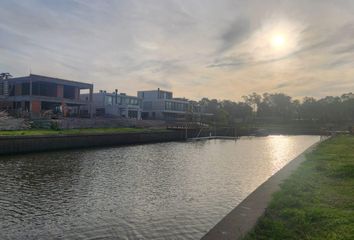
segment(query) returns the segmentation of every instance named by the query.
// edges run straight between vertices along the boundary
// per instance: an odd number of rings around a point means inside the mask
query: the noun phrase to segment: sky
[[[241,100],[242,96],[254,92],[285,93],[295,98],[301,98],[305,96],[322,97],[329,95],[340,95],[347,92],[354,92],[354,0],[348,0],[170,0],[0,0],[0,72],[9,72],[14,76],[24,76],[30,73],[46,75],[95,84],[95,91],[101,90],[125,92],[134,96],[138,90],[162,89],[173,91],[175,97],[186,97],[192,99],[199,99],[203,97],[234,100]]]

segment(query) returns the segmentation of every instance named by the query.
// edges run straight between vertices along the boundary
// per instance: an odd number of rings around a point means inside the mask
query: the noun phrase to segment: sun
[[[262,24],[258,29],[253,32],[248,41],[243,42],[245,43],[244,49],[249,49],[251,53],[253,58],[258,61],[266,61],[272,59],[280,59],[293,53],[300,49],[302,40],[301,34],[304,30],[304,26],[299,23],[295,21],[289,21],[285,19],[270,19]]]
[[[273,48],[277,49],[285,47],[286,43],[286,39],[285,39],[284,35],[280,34],[277,34],[273,36],[271,40],[271,44]]]

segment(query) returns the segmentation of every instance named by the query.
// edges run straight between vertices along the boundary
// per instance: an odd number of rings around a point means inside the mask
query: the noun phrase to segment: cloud
[[[139,0],[107,0],[97,1],[75,0],[2,0],[0,11],[0,67],[16,76],[28,74],[30,67],[34,73],[51,75],[80,81],[93,82],[96,89],[119,89],[130,94],[135,94],[137,90],[161,87],[175,92],[175,96],[184,96],[193,99],[204,96],[212,98],[237,100],[250,92],[283,91],[288,94],[296,96],[330,94],[338,94],[353,87],[352,80],[354,72],[351,68],[354,61],[352,40],[354,36],[354,2],[350,0],[331,1],[327,0],[298,1],[256,0],[245,1],[239,0],[158,0],[151,2]],[[285,51],[276,51],[269,47],[269,36],[277,32],[285,34],[288,42],[292,47]],[[338,87],[329,88],[331,84]]]
[[[228,28],[221,36],[222,43],[220,48],[217,52],[222,53],[231,49],[237,44],[243,41],[247,38],[251,31],[250,26],[250,24],[248,20],[244,18],[242,18],[238,19],[230,25],[229,24]]]

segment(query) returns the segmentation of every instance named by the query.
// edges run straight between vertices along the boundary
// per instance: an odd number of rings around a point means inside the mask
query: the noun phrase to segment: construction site
[[[91,110],[92,104],[93,84],[86,83],[32,74],[24,77],[11,78],[11,75],[4,73],[2,76],[0,83],[0,110],[6,111],[12,115],[20,117],[38,118],[81,117],[89,117],[93,115]],[[86,99],[81,99],[79,95],[83,93],[87,93]]]

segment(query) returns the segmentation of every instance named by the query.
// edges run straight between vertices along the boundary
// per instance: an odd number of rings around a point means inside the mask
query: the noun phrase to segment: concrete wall
[[[149,127],[165,127],[166,125],[164,121],[160,121],[138,120],[134,119],[116,118],[94,118],[90,119],[70,118],[64,118],[66,119],[54,120],[48,120],[50,123],[55,122],[60,129],[66,129],[89,128],[104,128],[127,127],[138,127],[142,128]]]
[[[176,132],[169,131],[164,132],[152,133],[135,133],[113,134],[101,134],[79,135],[44,136],[32,136],[0,137],[0,154],[13,154],[31,152],[35,152],[66,149],[95,147],[114,146],[132,144],[152,143],[156,142],[177,141],[184,140],[185,136],[183,132],[175,131]]]
[[[138,144],[173,141],[184,141],[186,138],[186,134],[185,130],[171,131],[160,131],[162,132],[129,133],[99,134],[64,135],[40,136],[0,136],[0,155],[9,154],[14,154],[32,152],[37,152],[55,150],[82,148],[98,147],[115,146],[133,144]],[[206,130],[200,133],[197,130],[189,130],[187,133],[189,138],[196,137],[199,133],[199,137],[204,137],[209,136],[210,131]]]

